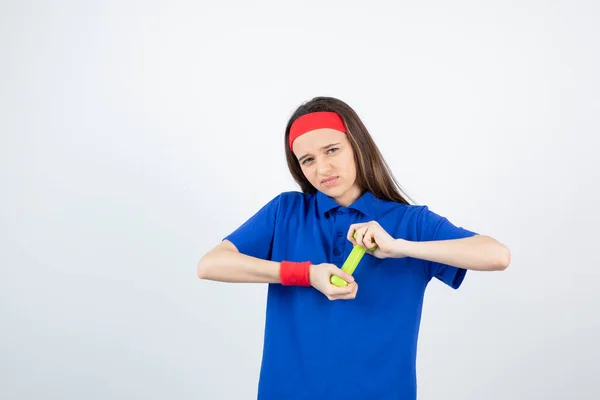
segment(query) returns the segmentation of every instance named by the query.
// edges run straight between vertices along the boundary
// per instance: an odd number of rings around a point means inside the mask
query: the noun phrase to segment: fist
[[[311,265],[309,275],[310,285],[325,295],[330,300],[347,300],[354,299],[358,290],[358,286],[353,277],[333,264],[325,263],[321,263],[323,264]],[[347,286],[339,287],[331,284],[330,279],[333,274],[345,280],[348,284]]]

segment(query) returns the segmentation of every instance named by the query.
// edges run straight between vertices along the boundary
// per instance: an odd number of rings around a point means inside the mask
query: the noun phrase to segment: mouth
[[[320,182],[327,187],[329,187],[334,186],[337,182],[339,177],[335,176],[337,177],[332,177],[325,179],[324,179]]]

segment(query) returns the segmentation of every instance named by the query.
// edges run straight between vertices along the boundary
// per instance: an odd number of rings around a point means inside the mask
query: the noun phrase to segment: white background
[[[283,150],[284,126],[297,105],[317,95],[335,96],[349,103],[364,121],[403,187],[414,199],[461,226],[495,237],[512,249],[512,263],[506,272],[470,273],[457,292],[434,280],[427,291],[417,361],[420,399],[598,399],[599,325],[599,177],[600,6],[595,1],[395,2],[243,2],[3,1],[0,6],[0,369],[1,399],[255,399],[262,345],[266,285],[216,283],[197,279],[196,266],[201,256],[279,192],[297,189],[286,167]]]

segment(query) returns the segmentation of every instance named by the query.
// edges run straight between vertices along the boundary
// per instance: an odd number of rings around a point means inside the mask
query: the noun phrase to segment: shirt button
[[[341,255],[341,252],[337,249],[334,250],[334,255],[337,256]]]
[[[341,232],[337,232],[337,237],[342,237],[343,235],[343,233]]]

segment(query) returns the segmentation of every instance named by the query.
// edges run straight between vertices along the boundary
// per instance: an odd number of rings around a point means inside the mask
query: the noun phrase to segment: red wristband
[[[311,262],[309,261],[304,262],[300,262],[282,261],[280,264],[280,278],[282,285],[289,286],[310,286],[309,274]]]

